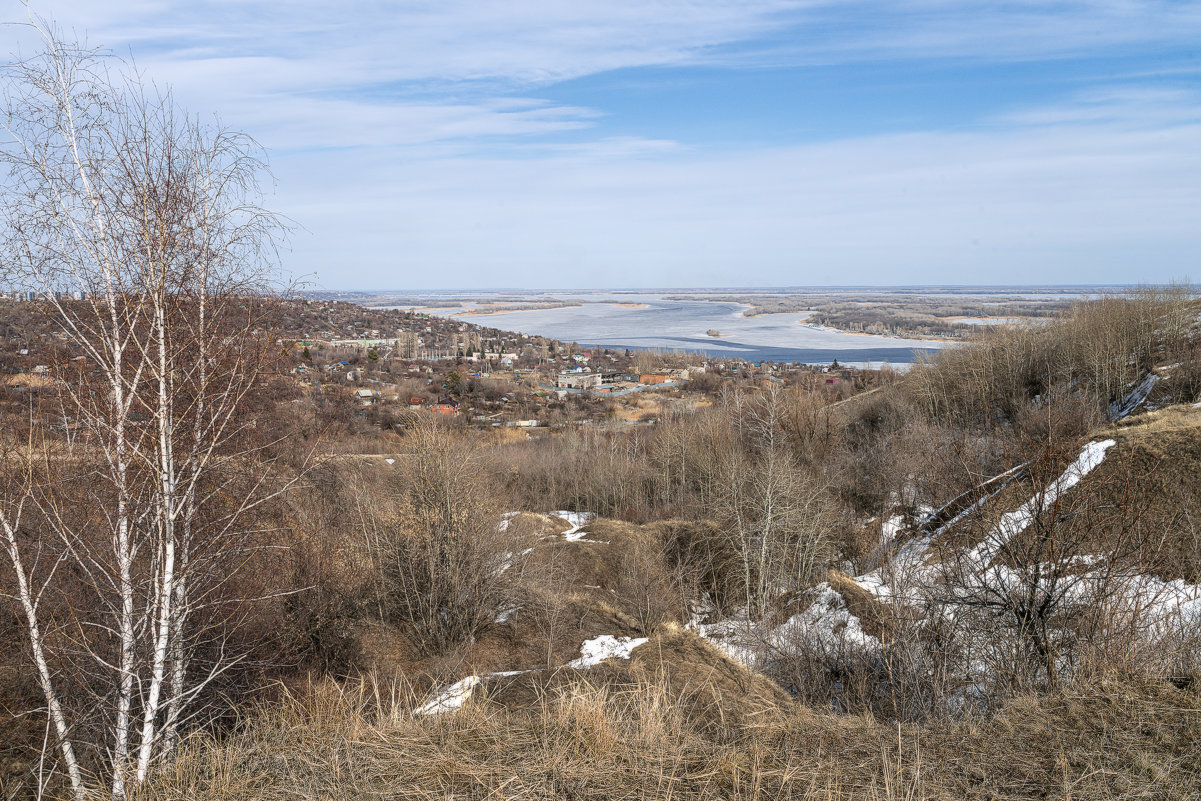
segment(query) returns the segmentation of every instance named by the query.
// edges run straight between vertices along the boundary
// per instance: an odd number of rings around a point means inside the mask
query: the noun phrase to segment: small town
[[[292,372],[304,385],[355,399],[364,418],[400,430],[415,412],[462,425],[534,428],[605,424],[628,425],[652,423],[667,409],[690,409],[712,402],[712,393],[724,384],[793,387],[818,391],[839,401],[887,379],[880,370],[863,370],[833,365],[756,363],[677,352],[621,351],[580,346],[461,322],[424,313],[366,308],[340,302],[300,300],[286,303],[303,311],[285,318],[303,327],[290,339],[280,339],[293,359]]]

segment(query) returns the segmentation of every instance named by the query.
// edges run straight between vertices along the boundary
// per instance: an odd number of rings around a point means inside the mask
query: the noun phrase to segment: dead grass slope
[[[629,659],[610,659],[597,666],[583,670],[567,668],[528,671],[518,675],[498,677],[484,682],[477,694],[483,703],[512,712],[539,710],[545,699],[572,692],[584,681],[588,686],[620,694],[633,686],[656,686],[671,705],[696,728],[712,732],[742,727],[753,721],[778,720],[794,705],[791,697],[774,681],[731,660],[718,648],[691,631],[670,623],[661,627],[633,651]]]
[[[509,518],[511,525],[535,544],[529,558],[513,571],[522,571],[507,616],[482,632],[475,640],[438,657],[430,657],[400,629],[365,615],[351,623],[357,669],[390,680],[398,675],[426,690],[471,675],[520,670],[541,670],[557,667],[579,656],[581,643],[601,635],[640,636],[646,623],[631,616],[638,608],[631,600],[631,563],[644,559],[654,569],[663,556],[652,546],[657,538],[656,529],[601,518],[586,525],[580,539],[566,540],[561,535],[571,527],[559,517],[522,513]],[[662,614],[678,619],[681,603],[664,597]],[[659,587],[643,584],[640,589],[658,591]]]
[[[138,796],[145,801],[188,798],[197,801],[312,799],[889,799],[1182,799],[1201,794],[1201,715],[1196,694],[1158,685],[1105,684],[1085,691],[1074,688],[1040,698],[1020,698],[986,722],[899,727],[797,707],[778,714],[712,727],[673,702],[666,682],[638,681],[623,685],[581,677],[549,690],[534,707],[518,710],[480,704],[440,718],[414,718],[406,712],[407,699],[381,697],[369,688],[345,689],[328,683],[250,716],[237,732],[219,741],[198,735],[185,742],[178,760],[158,774]]]
[[[1097,469],[1097,480],[1112,487],[1110,500],[1140,517],[1142,526],[1154,532],[1154,570],[1164,579],[1182,578],[1192,583],[1201,582],[1201,409],[1189,404],[1182,404],[1137,416],[1114,426],[1108,435],[1118,442],[1110,457]],[[1112,514],[1103,531],[1110,540],[1121,530],[1122,521]]]
[[[1001,518],[1031,500],[1057,479],[1089,440],[1113,439],[1116,443],[1097,467],[1038,517],[1043,526],[1032,525],[1014,540],[1018,550],[1028,549],[1022,541],[1055,526],[1058,537],[1071,537],[1071,552],[1120,555],[1139,561],[1147,572],[1165,579],[1201,580],[1201,409],[1185,404],[1150,412],[1096,430],[1087,440],[1044,457],[1040,464],[1026,467],[958,505],[968,511],[937,538],[935,552],[947,553],[977,544],[1000,523]],[[977,510],[969,507],[985,494],[991,495]]]

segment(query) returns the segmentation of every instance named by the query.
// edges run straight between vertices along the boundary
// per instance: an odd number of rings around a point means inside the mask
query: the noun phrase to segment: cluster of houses
[[[578,367],[569,371],[561,371],[556,375],[553,388],[562,391],[579,391],[597,394],[622,394],[652,386],[663,385],[674,385],[686,382],[697,372],[704,372],[705,368],[702,366],[653,372],[622,373],[617,371],[592,371],[591,369]]]
[[[567,414],[562,403],[572,396],[581,401],[620,396],[653,388],[675,388],[711,374],[699,387],[717,387],[719,377],[764,384],[784,384],[848,392],[860,384],[855,371],[826,366],[713,360],[698,356],[659,359],[673,366],[646,369],[647,360],[622,350],[582,348],[535,336],[491,329],[417,312],[357,308],[338,302],[323,304],[306,302],[294,322],[310,332],[289,343],[304,359],[293,372],[313,374],[306,380],[324,385],[343,384],[363,408],[393,402],[401,409],[468,421],[474,424],[503,426],[536,425],[527,418],[546,406],[551,416]],[[505,382],[513,382],[516,399],[495,397]],[[466,383],[459,389],[440,379],[453,371]],[[399,388],[406,379],[420,378],[425,390]],[[596,406],[585,402],[589,414]],[[409,397],[410,391],[428,393]]]

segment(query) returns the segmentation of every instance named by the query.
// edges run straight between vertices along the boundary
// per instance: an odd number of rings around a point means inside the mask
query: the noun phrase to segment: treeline
[[[744,316],[784,313],[809,313],[809,322],[856,333],[926,338],[972,338],[980,335],[986,328],[1054,317],[1070,305],[1073,299],[1060,293],[1034,299],[1000,293],[982,298],[960,299],[931,296],[923,292],[915,291],[910,293],[860,293],[852,300],[845,296],[815,294],[775,295],[751,295],[703,298],[710,301],[736,303],[749,306]],[[674,299],[696,299],[683,296]]]

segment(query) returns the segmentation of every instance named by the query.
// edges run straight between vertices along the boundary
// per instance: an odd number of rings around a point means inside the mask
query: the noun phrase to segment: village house
[[[602,383],[603,377],[600,373],[568,372],[562,372],[558,374],[555,385],[558,388],[590,389],[598,386]]]
[[[449,398],[443,398],[429,408],[436,414],[451,416],[458,416],[460,413],[459,408],[460,404],[456,400]]]

